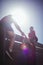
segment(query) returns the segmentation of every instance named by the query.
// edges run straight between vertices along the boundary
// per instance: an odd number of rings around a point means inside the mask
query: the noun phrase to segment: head
[[[7,21],[11,20],[11,15],[8,15],[4,17],[3,16],[2,21]]]
[[[30,31],[33,31],[34,29],[32,25],[30,28]]]

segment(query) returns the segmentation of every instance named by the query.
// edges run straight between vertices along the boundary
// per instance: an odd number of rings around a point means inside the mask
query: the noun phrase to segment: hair
[[[10,19],[11,17],[11,15],[6,15],[8,16],[4,16],[1,20],[2,21],[6,21]]]
[[[35,27],[31,26],[30,29],[32,28],[33,29]]]

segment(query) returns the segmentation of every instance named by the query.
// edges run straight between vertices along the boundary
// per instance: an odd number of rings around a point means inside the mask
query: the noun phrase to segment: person
[[[34,29],[32,25],[30,28],[30,33],[29,31],[28,35],[30,42],[37,42],[38,40],[38,38],[37,37]]]
[[[28,34],[29,41],[31,46],[32,54],[32,65],[36,65],[36,50],[35,43],[37,43],[38,39],[37,37],[33,26],[30,27],[30,32]]]
[[[10,39],[9,47],[9,51],[12,52],[14,43],[15,39],[14,41],[15,37],[15,34],[11,26],[11,23],[15,23],[14,24],[17,29],[21,34],[21,35],[25,35],[24,34],[18,24],[12,19],[11,15],[8,15],[6,16],[1,19],[1,23],[3,24],[3,28],[5,31],[3,32],[7,33],[7,34]]]

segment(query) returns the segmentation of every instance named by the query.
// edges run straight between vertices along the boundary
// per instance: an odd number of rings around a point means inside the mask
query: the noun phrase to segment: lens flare
[[[22,51],[23,50],[27,50],[28,48],[26,44],[24,42],[21,46]]]

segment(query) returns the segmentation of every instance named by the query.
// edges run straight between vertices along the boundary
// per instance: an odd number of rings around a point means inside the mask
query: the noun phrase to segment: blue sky
[[[43,44],[43,3],[40,1],[42,0],[38,1],[40,0],[35,1],[37,0],[32,1],[34,0],[31,1],[31,0],[30,1],[26,0],[18,0],[20,1],[16,0],[0,0],[0,19],[5,16],[11,14],[11,10],[13,13],[15,10],[15,8],[19,8],[20,9],[21,8],[25,13],[23,14],[26,14],[27,18],[26,25],[22,24],[24,25],[20,25],[18,21],[18,23],[21,27],[21,28],[26,35],[27,35],[29,31],[29,27],[32,26],[33,26],[36,32],[37,38],[38,36],[38,41]],[[23,19],[22,21],[24,21]],[[13,12],[13,10],[14,10],[14,11]],[[18,33],[18,32],[17,31],[17,33]]]

